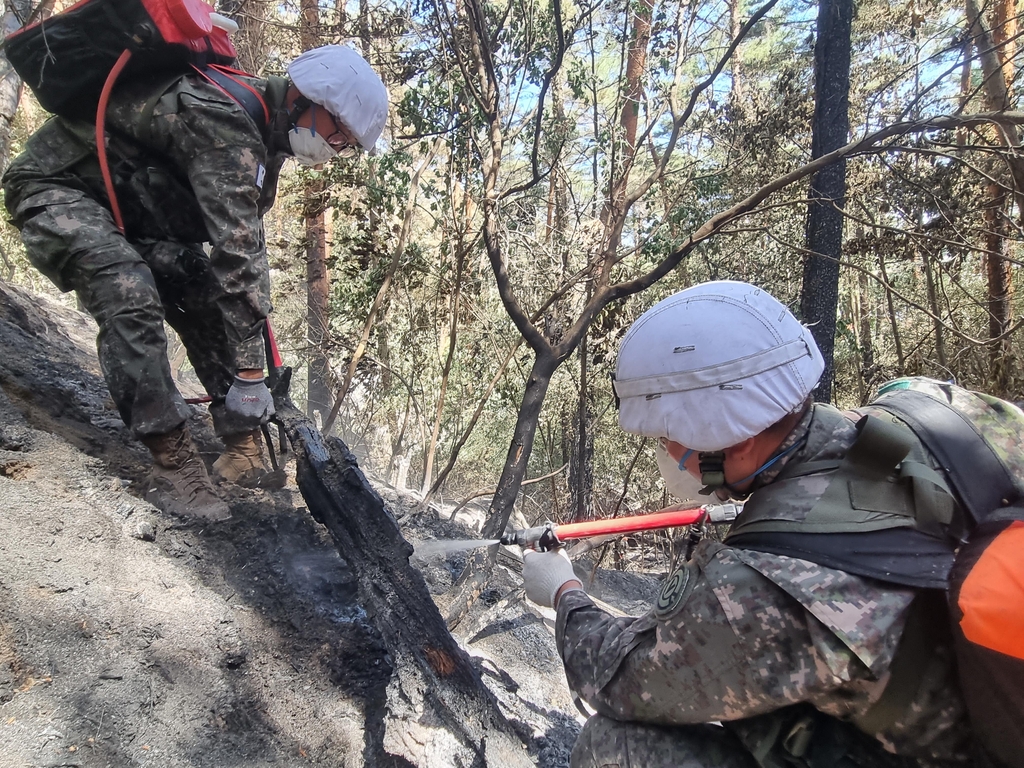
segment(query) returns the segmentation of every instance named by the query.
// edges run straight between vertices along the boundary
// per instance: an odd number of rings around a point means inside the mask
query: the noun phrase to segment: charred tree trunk
[[[325,439],[288,400],[277,398],[278,420],[283,423],[295,450],[297,483],[313,517],[327,528],[340,553],[358,577],[360,601],[388,648],[392,671],[376,711],[367,711],[367,730],[374,743],[368,744],[363,763],[368,766],[414,765],[423,768],[463,765],[500,767],[533,765],[521,739],[509,724],[463,650],[449,633],[420,573],[407,562],[413,548],[403,539],[396,521],[358,467],[357,462],[343,442],[336,438]]]
[[[812,176],[807,224],[807,249],[813,253],[804,263],[801,309],[804,322],[810,325],[825,362],[825,369],[813,396],[818,402],[831,401],[834,372],[834,352],[839,280],[839,258],[841,254],[846,183],[846,160],[841,160]],[[812,158],[820,157],[846,144],[849,131],[849,83],[851,52],[852,0],[820,0],[815,51],[815,108],[812,132]]]
[[[540,351],[537,355],[528,379],[503,471],[489,508],[487,520],[481,535],[484,539],[499,538],[508,522],[527,470],[527,464],[532,451],[541,409],[552,376],[560,361],[551,351]],[[497,544],[477,553],[469,561],[458,583],[456,596],[453,600],[447,620],[450,627],[456,626],[464,617],[486,584],[497,555]]]

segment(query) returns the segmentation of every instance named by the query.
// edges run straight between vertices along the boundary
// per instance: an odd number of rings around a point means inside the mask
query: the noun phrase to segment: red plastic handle
[[[608,519],[600,519],[554,526],[554,532],[559,540],[574,539],[600,535],[634,532],[644,530],[686,526],[700,521],[706,513],[703,507],[687,509]]]

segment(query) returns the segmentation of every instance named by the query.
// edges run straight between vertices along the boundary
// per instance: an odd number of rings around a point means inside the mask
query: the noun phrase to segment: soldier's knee
[[[103,265],[95,263],[100,260],[93,253],[92,268],[77,276],[73,281],[74,287],[83,303],[101,327],[116,324],[130,326],[145,327],[154,325],[162,327],[164,312],[160,297],[149,269],[141,260],[133,261],[129,258],[119,262],[114,258],[103,259]]]

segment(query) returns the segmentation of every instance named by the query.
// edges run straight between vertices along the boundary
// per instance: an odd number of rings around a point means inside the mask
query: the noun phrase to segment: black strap
[[[981,522],[993,511],[1017,502],[1018,496],[1012,477],[1005,466],[982,436],[974,424],[949,405],[927,394],[913,390],[898,390],[883,395],[871,404],[894,415],[907,424],[941,464],[961,502],[976,523]]]

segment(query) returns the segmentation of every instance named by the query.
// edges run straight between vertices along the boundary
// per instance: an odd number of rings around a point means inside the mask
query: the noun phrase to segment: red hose
[[[122,216],[116,196],[107,158],[105,139],[105,114],[111,93],[118,77],[132,56],[131,49],[125,49],[112,68],[105,81],[98,104],[95,123],[97,152],[101,172],[114,220],[120,231],[124,234],[125,230]]]
[[[628,533],[644,530],[686,526],[698,522],[706,514],[703,507],[608,519],[602,519],[554,526],[554,533],[560,541],[607,534]]]
[[[283,363],[269,319],[267,317],[265,328],[271,352],[271,360],[267,362],[271,364],[275,370],[282,367]]]

